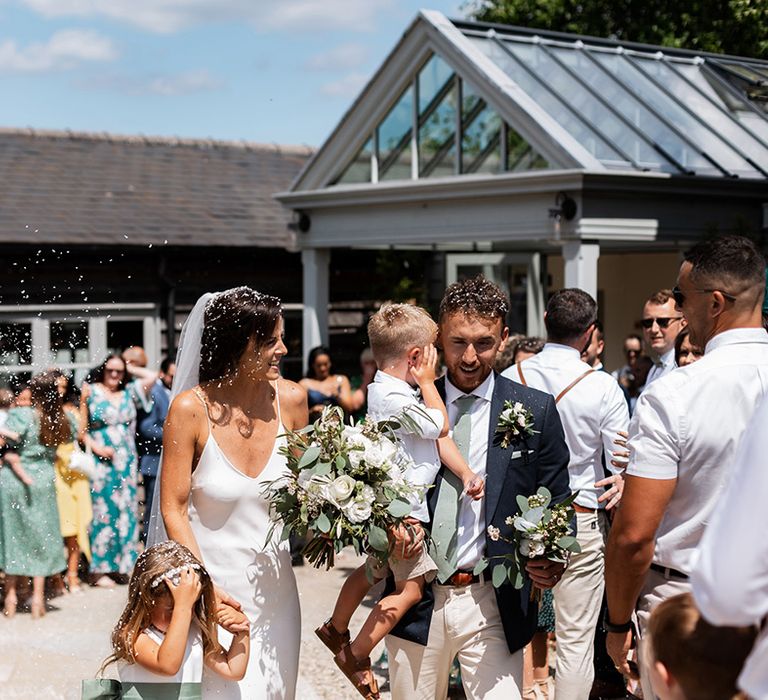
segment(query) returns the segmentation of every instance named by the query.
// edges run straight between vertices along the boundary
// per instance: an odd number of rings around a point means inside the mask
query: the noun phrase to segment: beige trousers
[[[602,603],[604,588],[604,558],[608,529],[608,522],[604,510],[596,513],[576,513],[577,523],[576,537],[581,547],[581,552],[573,555],[561,580],[554,589],[554,605],[556,617],[556,634],[557,646],[555,684],[557,700],[587,700],[594,680],[594,638]]]
[[[389,635],[386,639],[388,653],[392,700],[443,700],[447,697],[449,674],[453,659],[457,657],[460,664],[464,689],[468,700],[520,700],[523,670],[523,651],[510,654],[505,638],[492,583],[481,582],[464,587],[433,585],[435,604],[429,632],[429,642],[427,647]]]
[[[681,593],[689,592],[691,587],[688,581],[673,577],[667,578],[662,573],[649,569],[639,597],[636,612],[638,627],[638,645],[639,665],[643,697],[648,699],[656,697],[653,690],[648,662],[648,654],[646,650],[646,646],[650,640],[647,634],[648,623],[653,609],[659,604],[665,600]]]

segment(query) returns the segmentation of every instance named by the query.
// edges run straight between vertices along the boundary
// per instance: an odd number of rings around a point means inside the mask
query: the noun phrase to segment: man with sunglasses
[[[606,551],[606,585],[608,606],[603,623],[607,630],[607,648],[618,670],[628,676],[635,676],[626,659],[633,639],[629,621],[636,609],[641,639],[652,609],[663,600],[690,589],[689,576],[694,562],[692,556],[731,475],[733,456],[757,404],[768,391],[768,335],[762,325],[761,312],[765,280],[765,258],[759,249],[748,239],[737,235],[703,241],[686,254],[674,293],[677,311],[687,319],[691,342],[705,348],[705,354],[698,362],[682,367],[655,381],[640,397],[630,425],[630,457],[622,502],[613,524]],[[645,698],[655,697],[644,667],[642,682]]]
[[[670,372],[676,367],[674,357],[674,345],[676,337],[685,325],[685,321],[681,313],[677,310],[673,296],[672,291],[668,289],[662,289],[652,295],[645,303],[641,323],[645,342],[654,365],[649,371],[645,386],[649,386],[653,381]]]

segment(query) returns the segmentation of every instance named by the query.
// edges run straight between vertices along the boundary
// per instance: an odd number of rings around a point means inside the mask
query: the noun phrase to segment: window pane
[[[546,169],[550,167],[548,161],[536,151],[532,147],[525,139],[512,128],[507,125],[507,162],[506,169],[511,172],[517,172],[538,169]]]
[[[727,115],[720,111],[708,100],[682,78],[678,76],[670,66],[660,61],[645,59],[637,57],[638,65],[670,90],[685,104],[718,130],[724,137],[741,149],[762,166],[768,169],[768,149],[756,139],[733,122]],[[712,90],[706,93],[723,109],[737,120],[737,114],[729,109],[729,105],[725,102]],[[680,64],[676,64],[674,68],[678,68]]]
[[[396,104],[378,127],[378,147],[379,180],[407,179],[411,178],[411,151],[410,144],[412,131],[413,109],[413,88],[408,87]]]
[[[501,139],[502,121],[497,112],[489,107],[485,101],[478,95],[470,84],[462,82],[462,173],[484,172],[489,173],[496,173],[502,170],[501,157]]]
[[[452,69],[437,55],[433,55],[419,73],[418,79],[419,93],[419,110],[420,114],[427,112],[430,105],[434,102],[439,102],[443,93],[447,91],[454,76]]]
[[[553,70],[551,61],[547,61],[533,46],[508,42],[504,43],[520,60],[532,70],[536,78],[523,68],[497,44],[491,40],[469,37],[470,41],[511,77],[517,85],[594,156],[601,160],[616,161],[623,160],[622,156],[561,102],[547,90],[541,80],[553,77],[545,73],[549,70]],[[569,104],[578,90],[570,78],[566,82],[568,88],[562,98]],[[556,70],[562,76],[563,70]]]
[[[457,87],[455,78],[451,76],[449,81],[426,106],[426,110],[419,113],[419,131],[418,135],[419,155],[419,177],[452,176],[456,171],[456,143],[455,132],[457,117]]]
[[[76,363],[87,363],[89,358],[88,322],[61,322],[53,321],[50,325],[50,344],[52,356],[52,362],[59,366]]]
[[[128,347],[136,345],[143,346],[144,342],[143,337],[143,321],[139,320],[109,320],[107,323],[107,347],[109,353],[119,354]]]
[[[344,183],[356,183],[371,182],[372,174],[372,168],[371,164],[373,148],[373,140],[369,139],[355,157],[335,184]]]
[[[29,365],[32,361],[32,346],[31,323],[0,323],[0,365]]]
[[[623,57],[594,51],[593,56],[612,73],[620,78],[632,91],[638,100],[672,124],[699,148],[728,170],[742,175],[759,176],[757,171],[722,140],[667,95],[645,76],[629,61]],[[685,144],[683,151],[689,153],[695,149]],[[662,121],[654,116],[654,120],[661,126]],[[672,133],[671,127],[664,126],[662,128]]]

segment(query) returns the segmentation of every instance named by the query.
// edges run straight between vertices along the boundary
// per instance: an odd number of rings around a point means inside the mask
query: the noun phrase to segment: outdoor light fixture
[[[575,200],[571,198],[568,194],[561,192],[557,194],[555,202],[556,208],[549,209],[549,217],[558,220],[562,218],[570,222],[576,215],[578,210],[578,206]]]
[[[299,232],[304,233],[308,233],[311,227],[311,218],[306,212],[300,211],[295,225]]]

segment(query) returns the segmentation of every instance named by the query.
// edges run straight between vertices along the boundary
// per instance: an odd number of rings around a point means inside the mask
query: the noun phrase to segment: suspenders
[[[562,398],[582,380],[592,373],[596,371],[595,369],[589,369],[574,380],[558,394],[555,400],[555,404],[559,403]],[[527,383],[524,377],[520,360],[516,364],[516,365],[521,384],[527,387]]]

